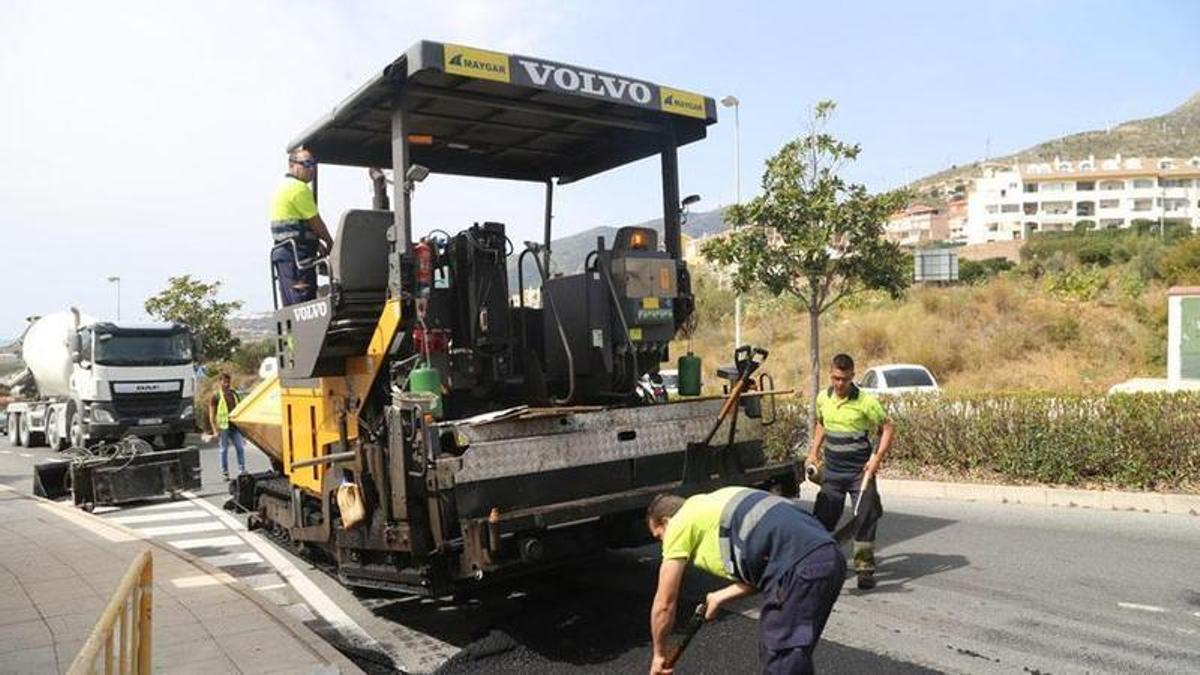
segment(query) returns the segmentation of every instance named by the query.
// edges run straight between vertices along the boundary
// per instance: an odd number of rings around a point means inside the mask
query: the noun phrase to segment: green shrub
[[[1113,263],[1115,242],[1107,239],[1090,239],[1081,243],[1076,250],[1076,255],[1081,263],[1105,266]]]
[[[903,472],[918,475],[932,467],[949,476],[966,479],[980,476],[999,477],[1020,483],[1041,483],[1153,490],[1200,491],[1200,416],[1194,413],[1200,405],[1200,392],[1169,394],[1129,394],[1104,397],[1035,393],[1004,395],[916,396],[886,403],[898,429],[887,464]],[[807,424],[804,408],[790,410],[771,431],[767,445],[774,456],[786,455],[800,439],[799,454],[808,452],[802,441]]]
[[[1159,269],[1164,280],[1171,285],[1188,285],[1200,283],[1200,236],[1194,236],[1180,242],[1165,252],[1159,265]]]
[[[1097,267],[1073,267],[1060,271],[1047,273],[1043,280],[1045,290],[1061,298],[1084,302],[1096,299],[1108,286],[1108,280],[1103,271]]]
[[[1072,314],[1062,314],[1052,319],[1045,327],[1046,338],[1052,344],[1062,349],[1079,340],[1081,326],[1078,320]]]
[[[959,281],[965,283],[976,283],[981,282],[1002,272],[1010,270],[1015,266],[1013,262],[1005,258],[991,258],[980,261],[966,260],[959,260]]]

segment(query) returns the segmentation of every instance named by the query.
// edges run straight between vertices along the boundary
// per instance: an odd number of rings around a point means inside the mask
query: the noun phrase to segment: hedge
[[[1122,394],[1109,397],[1037,393],[920,396],[889,400],[884,403],[896,424],[896,438],[887,463],[890,470],[911,476],[933,474],[965,479],[985,477],[1020,483],[1039,483],[1169,491],[1200,491],[1200,392],[1168,394]],[[807,409],[799,404],[781,411],[779,422],[767,429],[768,450],[775,456],[807,453]]]

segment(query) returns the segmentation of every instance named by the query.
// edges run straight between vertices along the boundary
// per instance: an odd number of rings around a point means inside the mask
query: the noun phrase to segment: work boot
[[[227,471],[223,471],[222,474],[223,481],[227,483],[230,482],[230,477]]]
[[[853,557],[854,567],[857,577],[857,587],[861,590],[869,590],[875,587],[876,583],[874,578],[875,566],[873,542],[865,542],[855,541],[854,546],[854,553]]]

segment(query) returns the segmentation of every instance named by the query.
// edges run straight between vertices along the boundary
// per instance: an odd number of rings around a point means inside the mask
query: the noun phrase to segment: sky
[[[417,40],[430,39],[518,53],[619,73],[720,98],[731,93],[740,100],[742,198],[756,194],[765,158],[804,130],[807,109],[821,99],[838,101],[832,132],[864,148],[845,175],[877,191],[951,166],[1020,149],[1059,135],[1167,112],[1200,89],[1200,3],[1087,1],[927,2],[590,2],[526,0],[342,1],[289,0],[174,2],[7,0],[0,4],[0,284],[0,338],[20,335],[25,317],[74,306],[101,318],[115,318],[117,288],[105,278],[120,276],[122,319],[144,319],[143,301],[181,273],[222,284],[222,299],[244,301],[246,312],[270,309],[267,204],[285,169],[285,145]],[[434,176],[420,186],[413,205],[415,232],[462,229],[477,221],[505,221],[514,242],[538,237],[543,209],[541,185]],[[556,191],[556,237],[596,226],[629,224],[661,215],[657,161],[649,159]],[[701,194],[699,210],[711,209],[735,200],[735,130],[731,113],[723,108],[707,139],[680,150],[681,194]],[[322,170],[320,204],[326,222],[335,223],[344,209],[369,206],[369,185],[362,169]]]

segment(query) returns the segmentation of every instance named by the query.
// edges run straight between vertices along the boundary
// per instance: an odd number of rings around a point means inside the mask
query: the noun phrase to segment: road
[[[879,587],[865,594],[846,584],[816,657],[821,672],[1194,672],[1200,652],[1200,517],[892,498],[884,495],[886,514],[880,526]],[[594,562],[511,584],[486,597],[463,601],[357,596],[286,550],[236,528],[237,520],[217,509],[225,498],[214,447],[201,449],[206,482],[195,502],[148,504],[104,512],[102,516],[183,545],[257,588],[351,654],[371,673],[393,669],[451,672],[639,672],[648,665],[647,617],[658,561],[655,546],[611,552]],[[680,673],[753,672],[756,661],[756,604],[751,597],[702,630],[680,663]],[[32,462],[53,455],[48,449],[11,448],[0,441],[0,482],[29,491]],[[715,586],[698,573],[688,573],[682,613]],[[253,450],[248,461],[252,470],[264,468],[266,459]],[[801,498],[812,499],[811,485]]]

